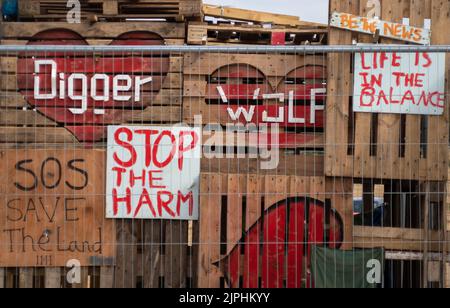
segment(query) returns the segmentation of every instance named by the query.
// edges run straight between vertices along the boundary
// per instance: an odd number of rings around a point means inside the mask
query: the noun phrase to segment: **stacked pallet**
[[[386,263],[391,271],[391,279],[394,284],[400,286],[405,277],[401,269],[405,266],[411,267],[409,280],[412,286],[421,287],[439,286],[446,277],[439,271],[434,271],[436,260],[446,260],[448,246],[437,244],[446,242],[447,237],[446,224],[447,213],[445,184],[448,178],[448,147],[449,113],[447,108],[442,116],[432,116],[408,114],[383,114],[355,112],[352,108],[353,92],[352,84],[353,72],[347,68],[352,67],[352,54],[336,54],[327,56],[329,74],[326,128],[325,175],[339,179],[343,177],[353,178],[355,182],[364,184],[365,205],[369,210],[373,209],[372,203],[376,185],[384,185],[384,227],[374,227],[368,222],[367,228],[355,227],[353,240],[356,247],[363,248],[383,246],[392,252],[391,259]],[[380,19],[401,24],[407,18],[411,26],[424,27],[426,19],[432,20],[432,44],[448,44],[448,37],[442,29],[448,28],[449,20],[450,2],[434,1],[427,2],[405,1],[381,1]],[[344,30],[331,28],[329,36],[329,45],[349,45],[355,42],[362,43],[372,43],[380,38]],[[345,2],[334,0],[331,3],[331,11],[342,12],[364,17],[370,14],[371,6],[367,0]],[[391,39],[380,39],[379,44],[397,44],[402,43]],[[445,268],[445,263],[437,266]],[[401,253],[407,251],[406,255]]]
[[[101,143],[105,141],[107,125],[131,123],[178,123],[181,118],[181,105],[183,57],[171,54],[140,54],[100,55],[74,54],[69,51],[63,54],[49,53],[40,55],[39,59],[53,60],[57,63],[60,71],[69,75],[73,73],[86,73],[89,77],[96,73],[105,73],[111,75],[126,74],[134,78],[152,77],[152,82],[141,88],[139,102],[130,100],[126,102],[113,100],[111,91],[107,103],[95,103],[92,98],[87,102],[88,112],[79,116],[69,111],[69,108],[80,108],[82,101],[52,100],[36,100],[33,94],[35,53],[11,54],[1,59],[1,106],[2,110],[0,142],[3,147],[22,145],[39,144],[43,146],[88,143]],[[185,31],[183,24],[151,23],[97,23],[92,26],[85,24],[72,25],[65,23],[6,23],[1,26],[2,44],[37,45],[55,44],[60,45],[128,45],[183,44]],[[41,91],[49,91],[51,83],[49,72],[42,74]],[[104,110],[102,115],[95,114],[94,108]],[[76,85],[77,90],[81,91],[80,85]]]
[[[55,52],[39,53],[31,52],[3,54],[0,60],[0,143],[2,162],[9,157],[4,168],[12,171],[1,176],[2,190],[12,181],[11,174],[22,174],[13,168],[21,161],[33,161],[36,165],[27,165],[28,170],[40,175],[40,164],[44,164],[42,176],[44,183],[53,183],[55,175],[67,176],[78,185],[89,180],[89,190],[62,190],[46,189],[50,184],[36,191],[21,192],[12,187],[7,196],[13,199],[18,193],[36,201],[46,197],[49,203],[54,196],[71,194],[75,198],[87,198],[87,213],[95,213],[95,222],[91,223],[82,219],[80,225],[106,227],[116,231],[107,231],[112,236],[105,239],[103,253],[97,257],[93,254],[77,256],[82,266],[82,278],[80,283],[68,284],[64,278],[67,271],[64,259],[69,253],[56,260],[53,254],[43,253],[37,256],[31,252],[21,257],[24,262],[15,264],[1,260],[4,267],[0,269],[0,285],[5,282],[7,287],[108,287],[134,287],[138,286],[157,287],[176,287],[192,285],[192,250],[187,243],[187,237],[179,238],[188,229],[188,223],[152,221],[146,222],[121,221],[116,223],[105,220],[104,187],[103,176],[106,162],[105,147],[107,126],[116,124],[167,125],[181,122],[182,102],[183,56],[176,54],[122,53],[110,54],[75,53],[69,50],[64,53]],[[1,23],[2,45],[182,45],[185,40],[185,27],[184,23],[148,22],[124,23],[106,22],[74,24],[47,22]],[[86,102],[87,109],[84,113],[72,112],[83,109],[83,84],[79,81],[74,82],[74,99],[69,97],[67,84],[58,83],[57,92],[66,91],[65,95],[40,100],[33,94],[35,77],[40,76],[40,93],[52,93],[52,75],[49,67],[42,66],[38,74],[35,70],[36,61],[50,61],[57,66],[58,80],[68,82],[70,75],[81,74],[89,80],[96,74],[104,74],[111,79],[118,75],[128,75],[132,80],[153,78],[137,91],[134,87],[121,95],[131,97],[126,102],[113,99],[112,85],[107,93],[109,100],[104,101],[94,100],[90,93]],[[64,171],[69,161],[86,176],[85,180],[70,177],[74,170]],[[57,224],[69,225],[59,218]],[[98,196],[96,201],[91,201],[91,196]],[[151,269],[147,266],[148,262],[154,265]]]
[[[303,22],[302,25],[294,27],[289,26],[275,25],[268,26],[255,24],[222,22],[215,23],[202,23],[190,22],[188,30],[187,43],[193,45],[224,45],[222,44],[233,45],[241,44],[248,45],[326,45],[327,41],[328,28],[324,25],[320,25]]]
[[[123,0],[85,0],[80,2],[81,16],[82,19],[91,19],[93,18],[105,21],[114,21],[145,18],[146,19],[165,19],[169,21],[181,21],[186,19],[197,20],[201,18],[201,0],[141,0],[137,1]],[[72,8],[78,8],[72,4],[69,5],[66,0],[47,0],[41,1],[19,0],[19,18],[23,21],[51,20],[56,21],[61,21],[65,20],[69,12],[73,12]]]

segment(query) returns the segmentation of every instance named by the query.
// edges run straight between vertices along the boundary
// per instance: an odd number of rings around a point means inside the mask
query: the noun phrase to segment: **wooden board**
[[[0,267],[43,267],[66,266],[67,260],[76,259],[83,265],[91,265],[94,258],[110,258],[114,257],[115,239],[113,232],[113,223],[104,219],[105,213],[103,196],[104,186],[104,175],[102,171],[105,161],[104,153],[100,151],[76,150],[68,152],[61,150],[26,150],[22,151],[1,151],[1,169],[4,170],[0,178],[2,200],[1,215],[3,243],[7,245],[0,256]]]

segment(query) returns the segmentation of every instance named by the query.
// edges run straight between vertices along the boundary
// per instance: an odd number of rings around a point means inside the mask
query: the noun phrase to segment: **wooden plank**
[[[61,268],[45,268],[45,288],[56,289],[61,288]]]
[[[243,222],[243,195],[246,191],[246,181],[243,183],[244,176],[230,174],[228,177],[227,204],[227,213],[226,217],[227,229],[227,238],[226,242],[227,248],[227,255],[229,255],[233,249],[237,246],[242,237],[243,231],[242,220]],[[241,270],[240,272],[241,265],[239,256],[234,262],[228,260],[230,269],[232,265],[236,267],[233,271],[234,275],[240,276]],[[240,255],[239,251],[238,255]]]
[[[288,178],[284,175],[273,175],[265,177],[265,208],[266,210],[277,203],[284,200],[288,195],[288,191],[289,187]]]
[[[286,225],[285,227],[287,211],[286,207],[281,207],[266,215],[264,223],[264,234],[263,236],[265,245],[264,246],[262,258],[262,288],[282,288],[285,275],[285,261]]]
[[[220,68],[230,65],[242,65],[256,67],[265,77],[278,76],[286,76],[297,68],[310,65],[321,66],[325,67],[327,63],[327,59],[323,56],[305,55],[273,55],[269,54],[265,55],[245,54],[225,54],[189,53],[184,56],[184,74],[188,76],[193,75],[211,75]],[[275,89],[279,84],[272,84]]]
[[[135,225],[135,222],[131,220],[121,220],[116,222],[117,249],[116,253],[115,284],[115,288],[136,288],[137,278],[137,237]]]
[[[317,155],[285,155],[281,153],[278,166],[276,169],[268,170],[261,168],[261,160],[248,158],[242,159],[212,158],[214,159],[202,159],[201,164],[201,168],[202,172],[206,172],[217,173],[226,171],[229,173],[253,173],[263,175],[277,174],[282,175],[291,175],[314,176],[323,176],[324,172],[324,160],[323,156]]]
[[[260,230],[258,229],[253,236],[249,236],[246,240],[245,247],[244,269],[243,274],[244,278],[242,287],[247,288],[258,288],[260,274],[260,247],[259,243],[260,235]],[[249,174],[247,177],[247,203],[245,225],[247,233],[253,225],[254,226],[260,218],[262,214],[261,212],[262,194],[264,187],[263,177]]]
[[[293,26],[297,26],[301,25],[300,19],[296,16],[292,16],[286,15],[261,12],[251,10],[247,10],[235,8],[216,6],[205,4],[203,6],[203,13],[207,16],[228,19],[250,21],[262,23],[271,23],[276,24]]]
[[[422,275],[423,288],[428,288],[429,283],[428,276],[429,272],[428,263],[429,262],[428,255],[430,247],[430,208],[431,204],[430,199],[430,183],[425,183],[425,198],[423,206],[423,245],[423,277]]]
[[[377,178],[387,179],[392,178],[396,179],[400,178],[400,155],[399,150],[401,115],[385,114],[380,114],[378,118],[377,157]],[[404,0],[394,1],[382,0],[382,14],[381,19],[402,24],[402,18],[409,18],[410,10],[410,0]],[[382,39],[381,42],[389,44],[392,43],[399,43],[389,39]]]
[[[48,144],[57,143],[77,143],[76,139],[66,130],[63,128],[37,128],[15,127],[0,127],[0,143],[6,143],[10,142],[14,143],[50,143]]]
[[[29,289],[33,288],[34,282],[34,268],[20,268],[19,271],[19,287],[23,289]]]
[[[353,164],[354,168],[354,176],[360,178],[367,178],[375,175],[376,167],[376,159],[371,153],[371,138],[373,123],[372,124],[373,115],[366,113],[354,113],[355,124],[354,131],[354,160]],[[368,8],[370,5],[367,0],[360,0],[359,16],[365,17],[369,14]],[[366,35],[360,35],[358,39],[358,43],[372,43],[374,39]]]
[[[23,95],[17,92],[13,92],[1,91],[0,89],[0,108],[14,108],[14,107],[18,108],[22,108],[28,106],[28,104],[25,99]]]
[[[57,123],[47,118],[41,114],[37,112],[32,110],[10,109],[0,109],[0,125],[3,126],[47,126],[56,127]]]
[[[117,1],[103,1],[103,14],[106,15],[118,15],[119,13],[119,2]]]
[[[338,213],[341,217],[344,229],[343,232],[344,237],[341,249],[348,250],[353,249],[353,245],[358,242],[352,237],[353,233],[353,180],[349,178],[327,178],[325,182],[325,198],[330,200],[332,206]]]
[[[368,227],[361,227],[355,226],[352,233],[353,237],[354,248],[368,248],[383,247],[386,249],[393,250],[410,251],[423,252],[425,241],[424,229],[412,229],[390,228]],[[429,252],[441,252],[442,249],[439,244],[440,235],[439,232],[434,231],[429,233]]]
[[[428,178],[443,181],[447,180],[447,170],[448,163],[447,159],[448,155],[449,125],[449,108],[446,108],[443,116],[437,117],[429,117],[428,140]],[[438,45],[450,43],[450,37],[441,29],[448,29],[450,26],[450,20],[448,16],[450,13],[450,3],[447,1],[442,1],[432,0],[432,44],[436,44]],[[450,54],[447,52],[446,61],[446,93],[450,93]],[[447,96],[447,103],[450,102],[448,94]]]
[[[1,289],[5,288],[6,274],[5,268],[0,268],[0,289]]]
[[[181,221],[170,221],[166,223],[166,230],[165,228],[166,236],[165,265],[165,273],[164,278],[166,288],[186,288],[187,266],[187,226],[187,222]]]
[[[79,34],[85,38],[108,38],[113,39],[124,33],[136,31],[146,31],[153,32],[165,38],[185,38],[185,24],[161,22],[137,22],[133,23],[113,22],[99,22],[92,24],[87,23],[77,24],[71,24],[64,22],[6,22],[0,24],[0,36],[2,39],[17,38],[30,38],[42,31],[53,29],[66,29],[71,30]]]
[[[200,209],[199,244],[198,288],[216,288],[220,287],[220,277],[222,276],[219,268],[212,264],[220,260],[221,226],[221,219],[222,195],[226,190],[228,182],[219,174],[213,174],[209,175],[202,175],[201,182]]]
[[[326,148],[325,173],[329,176],[353,176],[353,163],[352,159],[348,157],[349,127],[350,108],[350,98],[352,91],[350,86],[352,77],[350,72],[351,54],[328,54],[328,81],[326,115],[326,125],[327,129],[326,134]],[[337,29],[330,29],[329,45],[348,45],[352,43],[352,33]],[[359,8],[357,1],[344,2],[340,1],[332,0],[330,4],[330,10],[358,14]]]
[[[424,162],[420,157],[420,145],[421,117],[417,115],[406,115],[405,142],[405,156],[402,160],[401,170],[403,171],[401,177],[406,179],[419,178],[423,173],[419,172],[424,168],[419,166]],[[425,19],[431,19],[431,0],[420,1],[412,0],[410,8],[410,23],[412,26],[423,27]]]

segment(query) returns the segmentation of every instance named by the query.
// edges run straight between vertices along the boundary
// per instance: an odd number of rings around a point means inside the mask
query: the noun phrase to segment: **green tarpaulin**
[[[334,250],[315,246],[312,247],[311,264],[311,271],[314,282],[315,288],[375,288],[381,285],[384,269],[384,249],[375,249],[348,251]]]

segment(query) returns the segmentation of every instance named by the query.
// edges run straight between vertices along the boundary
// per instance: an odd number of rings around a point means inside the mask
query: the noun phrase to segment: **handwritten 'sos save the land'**
[[[360,53],[355,55],[354,89],[353,106],[355,112],[389,113],[402,114],[435,115],[443,115],[446,100],[445,85],[445,54],[437,53],[391,53],[379,52],[377,53]]]
[[[410,42],[418,44],[429,45],[431,41],[431,31],[428,29],[419,28],[407,25],[395,23],[374,18],[362,17],[346,13],[334,12],[331,19],[330,24],[333,27],[363,33],[374,35],[378,32],[380,37],[392,38],[393,39]]]
[[[1,244],[0,267],[66,266],[67,261],[74,259],[79,260],[82,266],[91,266],[94,259],[114,257],[114,235],[112,222],[104,219],[104,209],[102,196],[104,189],[104,176],[100,171],[103,165],[104,152],[88,150],[43,150],[21,151],[12,150],[0,152],[0,167],[2,171],[0,178],[0,237]]]
[[[108,131],[107,201],[107,218],[153,219],[197,220],[198,216],[201,145],[200,129],[196,128],[174,127],[157,127],[149,126],[141,127],[109,126]]]

